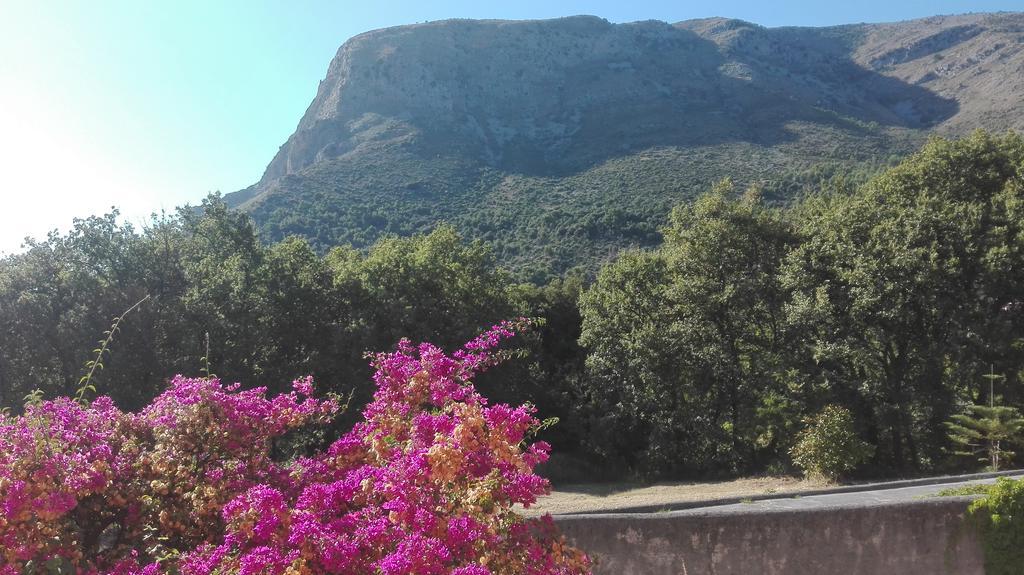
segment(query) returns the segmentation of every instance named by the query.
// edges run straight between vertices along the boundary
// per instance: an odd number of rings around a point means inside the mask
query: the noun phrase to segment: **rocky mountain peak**
[[[451,20],[374,30],[351,38],[340,47],[303,118],[255,186],[227,198],[269,226],[271,238],[286,233],[314,234],[323,245],[345,240],[361,245],[384,232],[406,233],[465,217],[465,206],[486,201],[535,202],[525,211],[547,209],[544,222],[572,227],[544,205],[570,206],[570,219],[612,208],[625,210],[608,228],[571,231],[590,259],[609,247],[656,241],[656,227],[670,204],[689,198],[716,176],[732,175],[739,182],[773,184],[817,164],[859,166],[911,150],[929,133],[962,134],[977,128],[1024,128],[1024,13],[1001,13],[938,17],[887,24],[857,24],[820,28],[768,28],[740,20],[715,18],[669,23],[655,21],[615,24],[594,16],[524,21]],[[473,236],[490,216],[481,212],[462,228]],[[631,237],[616,236],[622,225],[643,227]],[[396,214],[406,209],[418,214],[410,220]]]

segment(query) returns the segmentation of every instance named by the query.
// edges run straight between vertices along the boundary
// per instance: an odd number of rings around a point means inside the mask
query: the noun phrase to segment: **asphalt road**
[[[584,512],[577,515],[603,514],[624,514],[657,512],[683,515],[768,513],[779,511],[822,509],[845,507],[869,507],[896,504],[933,496],[942,490],[970,485],[995,483],[995,477],[980,479],[958,480],[952,477],[948,482],[916,485],[903,485],[909,482],[898,482],[891,484],[862,485],[839,489],[857,489],[852,491],[815,494],[771,497],[739,502],[699,503],[688,503],[682,508],[667,505],[660,509],[627,508]],[[1024,470],[1006,476],[1015,479],[1024,479]],[[944,477],[931,480],[918,481],[945,481]]]
[[[694,508],[671,512],[675,514],[706,514],[710,509],[717,513],[742,513],[821,509],[840,507],[879,506],[899,503],[935,495],[942,490],[969,485],[994,483],[996,478],[951,483],[892,488],[853,492],[803,496],[755,501],[709,507]],[[1024,478],[1024,474],[1010,476],[1015,479]]]

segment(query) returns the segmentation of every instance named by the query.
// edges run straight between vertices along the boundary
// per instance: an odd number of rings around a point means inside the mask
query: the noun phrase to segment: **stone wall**
[[[899,504],[850,506],[783,510],[745,510],[740,506],[660,513],[559,516],[555,519],[566,536],[598,561],[594,575],[802,575],[806,574],[837,575],[983,575],[983,557],[977,536],[964,522],[967,498],[939,498],[915,500]]]

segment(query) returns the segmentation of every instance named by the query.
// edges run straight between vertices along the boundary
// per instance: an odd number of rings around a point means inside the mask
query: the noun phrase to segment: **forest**
[[[885,477],[979,468],[978,458],[960,455],[946,423],[977,405],[1022,406],[1024,392],[1024,140],[1017,134],[978,133],[959,140],[931,139],[919,152],[861,184],[833,176],[786,205],[768,199],[763,188],[736,189],[725,179],[692,202],[673,209],[656,248],[622,251],[593,274],[572,273],[540,285],[519,282],[484,242],[465,238],[443,223],[426,235],[384,237],[366,250],[343,245],[323,250],[298,237],[263,244],[248,216],[231,210],[216,196],[137,226],[121,221],[117,212],[76,221],[72,230],[28,242],[25,251],[0,259],[0,403],[18,413],[27,398],[72,396],[112,321],[141,300],[146,300],[122,318],[92,384],[123,410],[139,409],[165,390],[172,375],[208,375],[284,393],[281,383],[312,374],[321,390],[349,397],[349,406],[324,434],[299,441],[329,443],[351,425],[372,394],[369,352],[392,350],[402,337],[453,348],[503,320],[531,317],[532,328],[503,350],[505,365],[478,375],[476,385],[492,402],[532,403],[540,418],[559,418],[541,434],[555,448],[545,471],[555,482],[600,478],[682,479],[794,472],[793,447],[810,420],[833,405],[848,410],[857,437],[871,448],[853,476]]]

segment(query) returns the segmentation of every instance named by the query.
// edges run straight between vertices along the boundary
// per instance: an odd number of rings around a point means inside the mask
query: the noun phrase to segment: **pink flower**
[[[84,406],[64,398],[29,407],[21,417],[0,419],[0,512],[7,521],[0,526],[0,575],[15,575],[14,562],[60,560],[77,572],[155,575],[166,567],[190,575],[226,572],[250,575],[277,574],[293,568],[318,573],[408,575],[490,575],[483,556],[511,571],[541,575],[580,575],[589,571],[586,556],[564,545],[549,519],[525,519],[512,512],[513,504],[529,505],[548,490],[548,482],[533,473],[533,467],[546,459],[550,445],[523,443],[537,423],[532,406],[489,405],[472,384],[472,376],[498,362],[493,352],[522,322],[501,323],[451,355],[430,344],[399,343],[394,352],[374,355],[376,393],[363,412],[364,420],[322,452],[285,463],[272,457],[273,441],[302,426],[329,421],[339,408],[335,400],[314,400],[312,377],[295,379],[292,392],[268,398],[264,387],[246,390],[211,379],[172,378],[169,388],[138,414],[120,412],[107,397]],[[104,542],[82,548],[80,541]]]

